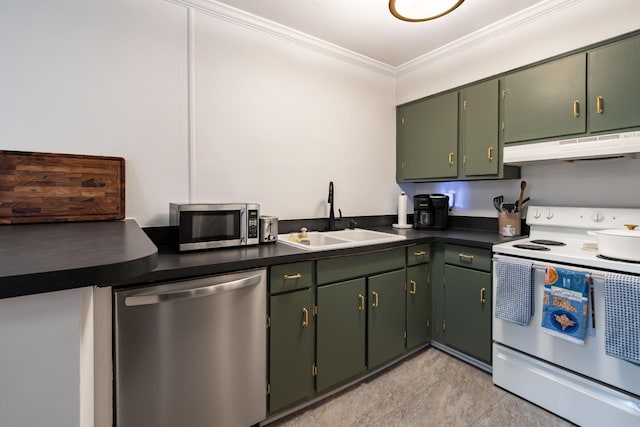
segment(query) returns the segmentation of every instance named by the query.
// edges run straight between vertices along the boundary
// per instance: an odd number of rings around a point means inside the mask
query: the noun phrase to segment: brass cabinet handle
[[[365,298],[362,294],[358,294],[359,303],[358,307],[358,311],[363,311],[365,307]]]
[[[415,251],[413,255],[417,257],[419,256],[423,256],[426,255],[426,251],[417,251],[416,253]]]
[[[294,280],[302,278],[302,276],[300,273],[296,273],[298,274],[290,275],[285,274],[284,276],[284,280]]]
[[[415,281],[411,280],[410,283],[412,287],[411,291],[410,289],[410,294],[415,295],[417,292],[417,285]]]
[[[461,261],[472,262],[474,258],[474,256],[472,255],[468,255],[463,253],[459,253],[459,258]]]
[[[307,327],[309,324],[309,312],[306,307],[305,309],[303,306],[302,310],[303,312],[303,316],[302,327]]]
[[[489,161],[490,161],[494,160],[493,156],[493,152],[494,148],[493,146],[489,146],[487,152],[487,157]]]
[[[374,298],[372,305],[373,308],[377,308],[379,305],[379,295],[377,292],[373,291],[372,290],[372,294]]]
[[[596,110],[597,114],[603,114],[603,98],[602,96],[598,96],[596,99]]]
[[[453,159],[453,157],[454,153],[452,152],[451,151],[448,155],[448,163],[451,167],[454,164]]]
[[[486,288],[482,288],[480,291],[480,300],[482,304],[486,303],[485,292],[486,294]]]
[[[579,100],[574,100],[573,105],[573,115],[576,119],[577,118],[580,116],[579,107]]]

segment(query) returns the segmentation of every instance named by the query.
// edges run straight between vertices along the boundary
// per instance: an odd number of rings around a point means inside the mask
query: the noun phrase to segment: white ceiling
[[[548,0],[467,0],[450,14],[435,20],[419,23],[403,22],[393,17],[388,10],[388,0],[217,0],[222,3],[276,23],[307,34],[395,68],[466,36],[540,3],[550,2]]]

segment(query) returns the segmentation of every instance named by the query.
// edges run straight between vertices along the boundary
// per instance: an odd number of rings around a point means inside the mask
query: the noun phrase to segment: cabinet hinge
[[[401,123],[403,126],[405,122],[405,118],[403,116],[401,119]]]
[[[467,157],[467,155],[464,155],[463,158],[463,165],[466,165]]]
[[[508,93],[509,92],[505,89],[503,89],[502,92],[502,98],[505,99]]]
[[[401,165],[401,169],[404,169],[404,162],[402,162]]]
[[[266,394],[269,395],[270,395],[271,391],[271,388],[269,383],[267,383],[266,388]]]
[[[315,363],[312,366],[312,375],[313,377],[317,376],[317,367]]]
[[[430,321],[428,318],[426,324],[427,328],[430,328]]]
[[[446,320],[443,320],[443,331],[446,331]]]
[[[267,329],[270,328],[271,324],[270,316],[267,315],[266,322],[266,327]]]
[[[407,332],[405,329],[404,333],[404,337],[406,340],[407,336]]]
[[[407,289],[407,284],[405,281],[404,286],[404,290],[406,293]]]
[[[468,101],[466,100],[464,100],[463,103],[463,110],[467,110]]]
[[[318,307],[319,306],[315,305],[313,307],[313,315],[316,316],[317,316],[318,312]]]
[[[504,119],[501,123],[501,130],[504,131],[505,131],[506,125]]]

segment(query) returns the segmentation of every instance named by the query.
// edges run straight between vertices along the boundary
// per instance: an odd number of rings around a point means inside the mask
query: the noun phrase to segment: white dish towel
[[[606,354],[635,363],[640,365],[640,277],[610,273],[605,276],[605,344]]]
[[[496,288],[496,300],[495,317],[512,322],[520,325],[527,325],[533,313],[533,297],[532,274],[533,262],[522,260],[499,258],[497,264],[497,272],[498,280]]]

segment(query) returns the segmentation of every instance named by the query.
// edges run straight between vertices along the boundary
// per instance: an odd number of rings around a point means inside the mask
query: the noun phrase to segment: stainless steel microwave
[[[177,239],[179,251],[184,251],[253,245],[259,243],[259,204],[249,203],[217,204],[180,204],[170,203],[170,225],[177,227]]]

